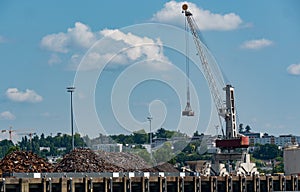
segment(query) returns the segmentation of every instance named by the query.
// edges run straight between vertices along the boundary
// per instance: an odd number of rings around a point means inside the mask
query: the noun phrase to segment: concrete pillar
[[[19,180],[20,190],[22,192],[29,192],[29,184],[28,179],[22,178]]]
[[[71,179],[70,177],[67,181],[67,192],[73,192],[74,190],[74,185],[72,177]]]
[[[91,178],[88,180],[88,184],[87,191],[89,192],[93,192],[93,178]]]
[[[284,175],[280,175],[279,178],[280,182],[279,180],[280,186],[280,191],[285,191],[286,189],[286,179]]]
[[[225,178],[225,186],[226,190],[224,191],[229,192],[233,192],[233,187],[232,176],[230,176],[226,175]]]
[[[150,185],[149,178],[147,177],[142,177],[142,191],[145,192],[150,192]]]
[[[267,181],[267,192],[273,192],[273,187],[274,189],[273,184],[273,180],[272,176],[268,176],[266,177]]]
[[[242,192],[246,192],[247,191],[247,187],[246,178],[245,176],[241,176],[240,174],[239,179],[239,191]]]
[[[6,192],[6,185],[5,178],[2,178],[2,181],[0,183],[0,191],[2,192]]]
[[[292,191],[298,191],[298,176],[296,175],[292,175],[291,177],[292,187]]]
[[[218,182],[217,181],[217,177],[213,176],[211,176],[210,179],[210,191],[213,192],[217,192],[218,190],[218,186],[217,188]]]
[[[260,188],[260,179],[259,175],[253,175],[253,192],[260,192],[261,191]]]
[[[47,178],[49,179],[46,179],[46,183],[45,188],[46,190],[44,191],[48,192],[52,192],[52,182],[51,178]]]
[[[200,176],[198,177],[194,177],[193,179],[193,183],[194,187],[192,188],[194,188],[194,192],[201,192],[201,177]]]

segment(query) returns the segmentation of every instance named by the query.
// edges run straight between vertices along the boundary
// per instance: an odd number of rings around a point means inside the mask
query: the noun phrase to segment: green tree
[[[248,133],[251,131],[251,128],[248,124],[245,128],[245,132]]]
[[[277,145],[271,144],[266,144],[264,145],[258,145],[258,147],[255,151],[254,149],[253,156],[255,158],[265,160],[273,159],[277,157],[282,155],[281,151],[279,150]]]
[[[5,139],[5,140],[0,141],[0,157],[2,158],[6,155],[10,148],[14,146],[13,142],[10,140]]]
[[[5,156],[15,151],[19,151],[20,150],[19,146],[11,146],[6,153]]]
[[[238,129],[239,133],[244,133],[244,128],[242,123],[240,124],[239,125],[239,131]]]
[[[169,161],[174,156],[172,152],[172,144],[169,142],[165,142],[162,147],[156,150],[153,155],[156,161],[156,163],[165,162]]]

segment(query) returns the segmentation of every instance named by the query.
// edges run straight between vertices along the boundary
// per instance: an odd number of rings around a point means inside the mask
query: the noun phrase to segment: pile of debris
[[[172,165],[167,163],[158,165],[154,167],[151,166],[139,156],[130,153],[120,152],[109,152],[99,151],[95,152],[89,149],[83,148],[77,148],[72,151],[64,156],[62,160],[54,166],[46,160],[31,152],[20,151],[16,151],[9,154],[4,157],[0,162],[0,170],[4,173],[29,173],[36,172],[42,173],[49,172],[133,172],[137,171],[152,172],[178,172]]]
[[[97,151],[96,153],[98,154],[100,158],[106,162],[110,162],[114,166],[123,168],[123,171],[127,172],[138,171],[142,171],[153,172],[156,170],[150,166],[144,159],[137,155],[131,153],[121,152],[111,152]]]
[[[15,151],[5,156],[0,162],[0,167],[2,171],[2,173],[10,173],[14,172],[19,173],[23,173],[44,172],[52,172],[53,170],[53,165],[46,161],[46,160],[31,152],[21,151]]]
[[[95,153],[92,150],[83,148],[76,148],[68,154],[66,154],[62,160],[55,166],[54,171],[55,172],[120,172],[124,171],[124,169],[115,165],[113,165],[108,161],[106,161],[102,159]]]
[[[179,172],[179,170],[177,170],[172,164],[165,162],[167,163],[162,163],[155,166],[154,169],[158,172],[171,172],[169,173]]]

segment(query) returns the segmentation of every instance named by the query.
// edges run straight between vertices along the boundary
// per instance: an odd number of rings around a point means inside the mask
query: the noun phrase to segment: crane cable
[[[190,78],[189,75],[190,71],[189,70],[189,39],[188,30],[187,21],[185,19],[185,39],[186,51],[185,49],[186,53],[185,52],[186,56],[186,78],[187,76],[186,80],[187,94],[187,103],[189,106],[190,102],[190,94],[189,79]]]

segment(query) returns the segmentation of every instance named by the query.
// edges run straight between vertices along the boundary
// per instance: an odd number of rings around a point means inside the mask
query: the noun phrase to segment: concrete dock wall
[[[72,178],[68,177],[54,178],[49,177],[39,178],[15,178],[11,177],[0,180],[0,191],[3,192],[139,192],[202,192],[244,192],[248,191],[253,192],[284,191],[298,191],[299,180],[297,176],[283,176],[278,176],[227,176],[223,177],[219,176],[186,176],[182,177],[178,176],[168,176],[164,177],[160,176],[140,177],[129,177],[125,176],[121,177],[90,177]]]

